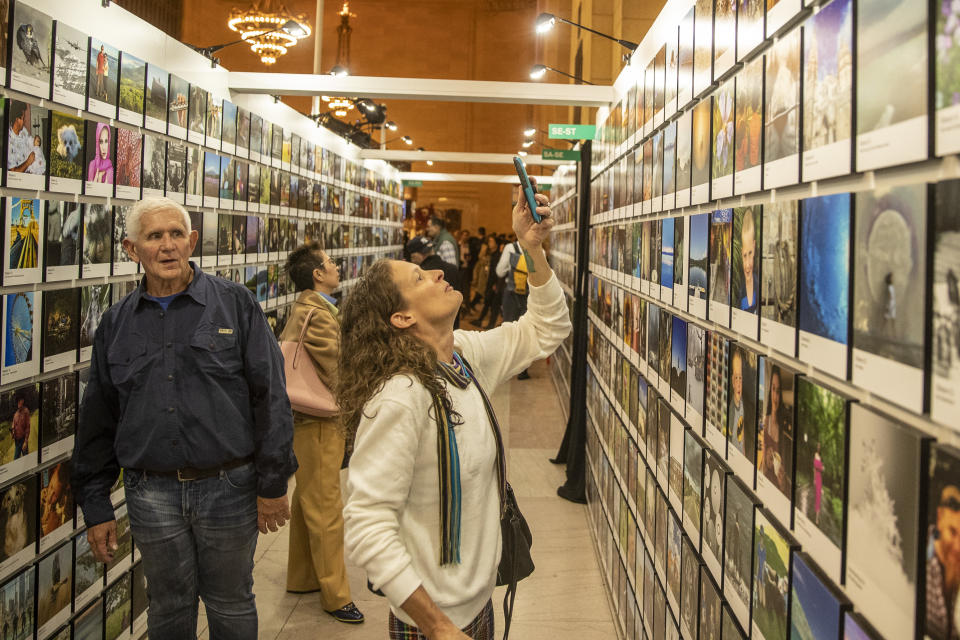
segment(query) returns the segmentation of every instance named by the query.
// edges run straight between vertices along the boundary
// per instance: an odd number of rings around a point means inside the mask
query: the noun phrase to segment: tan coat
[[[481,251],[477,261],[474,267],[473,278],[471,285],[471,291],[478,293],[482,295],[485,293],[489,274],[490,264],[490,256],[485,246]]]
[[[315,291],[309,290],[300,293],[292,306],[290,315],[281,336],[281,341],[298,341],[305,318],[311,309],[318,309],[312,315],[310,324],[304,338],[304,347],[314,364],[319,378],[332,392],[335,388],[338,378],[339,339],[340,331],[338,310]]]

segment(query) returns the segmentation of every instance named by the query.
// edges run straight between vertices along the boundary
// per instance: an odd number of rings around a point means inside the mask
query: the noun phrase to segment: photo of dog
[[[13,484],[0,491],[0,526],[2,526],[3,536],[2,554],[0,554],[0,562],[5,561],[24,549],[36,543],[37,535],[36,529],[37,489],[36,477],[32,477],[21,482]]]

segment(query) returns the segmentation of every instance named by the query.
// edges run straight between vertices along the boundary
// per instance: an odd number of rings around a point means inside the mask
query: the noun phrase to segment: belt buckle
[[[184,469],[177,469],[176,474],[177,474],[177,478],[179,482],[184,482],[191,481],[195,479],[194,477],[186,476],[184,474]]]

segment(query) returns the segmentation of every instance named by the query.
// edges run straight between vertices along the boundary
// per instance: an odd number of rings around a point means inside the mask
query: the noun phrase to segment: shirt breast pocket
[[[107,356],[110,378],[117,388],[135,389],[143,384],[149,361],[147,354],[147,346],[138,338],[127,343],[109,350]]]
[[[242,356],[235,333],[225,334],[201,328],[196,331],[192,337],[190,343],[191,351],[197,365],[200,369],[214,374],[235,374],[243,370]]]

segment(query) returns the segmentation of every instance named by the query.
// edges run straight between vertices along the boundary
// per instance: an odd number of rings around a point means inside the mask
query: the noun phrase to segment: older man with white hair
[[[109,490],[123,468],[131,530],[143,557],[149,599],[148,626],[150,636],[172,640],[196,638],[198,598],[204,600],[211,638],[256,639],[257,613],[252,587],[253,558],[259,532],[275,531],[289,519],[286,483],[298,466],[292,448],[292,415],[285,389],[281,351],[257,301],[245,287],[204,273],[189,259],[198,238],[183,207],[165,198],[150,198],[135,204],[127,214],[124,248],[145,272],[139,287],[106,312],[95,334],[89,380],[82,402],[73,458],[73,487],[83,512],[93,553],[101,562],[110,562],[117,547],[117,528]]]

